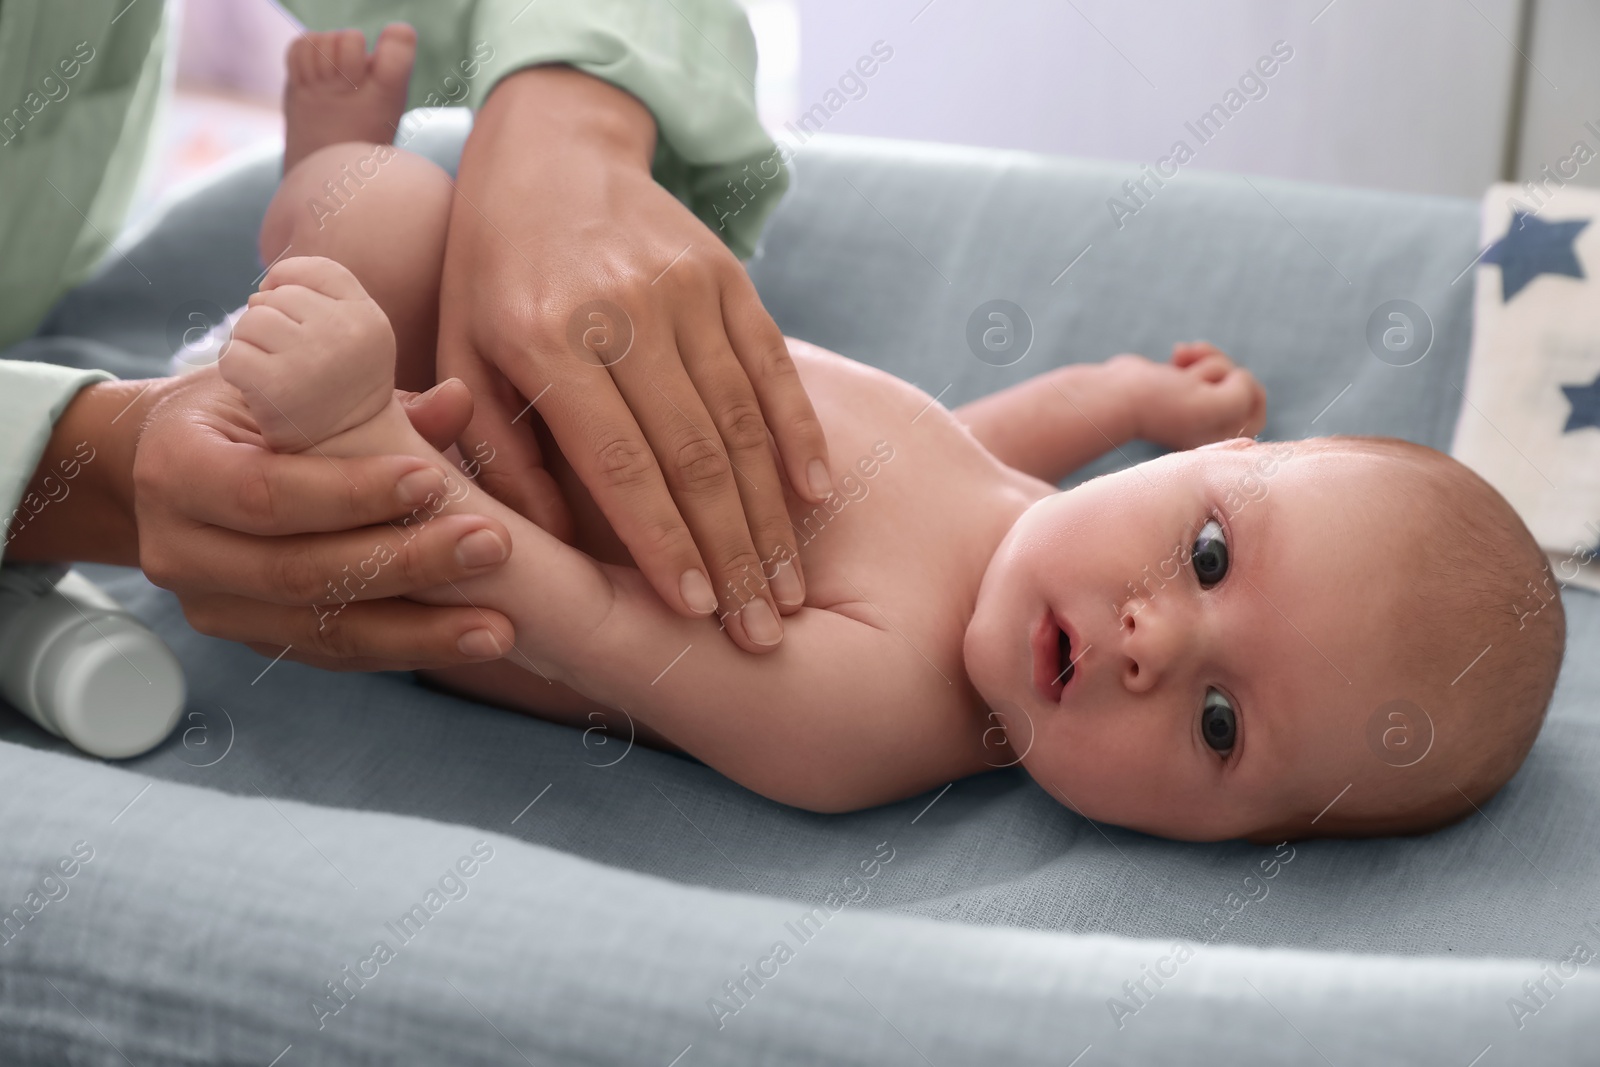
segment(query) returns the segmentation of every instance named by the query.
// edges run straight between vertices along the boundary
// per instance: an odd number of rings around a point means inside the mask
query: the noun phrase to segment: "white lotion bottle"
[[[184,709],[185,685],[181,666],[162,640],[86,578],[59,567],[23,565],[0,568],[0,695],[41,727],[87,753],[107,759],[122,759],[142,754],[159,745],[174,729]]]

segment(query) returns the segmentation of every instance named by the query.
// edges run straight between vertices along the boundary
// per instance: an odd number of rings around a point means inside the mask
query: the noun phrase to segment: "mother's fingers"
[[[540,409],[546,425],[573,469],[657,593],[675,611],[689,617],[704,617],[716,610],[717,600],[707,568],[669,490],[657,457],[655,442],[648,440],[605,365],[568,354],[553,356],[544,356],[561,368],[560,375]],[[660,395],[647,387],[648,375],[640,384],[650,395],[651,411],[667,407]],[[624,360],[634,362],[645,358],[638,340]],[[511,369],[514,381],[527,370]],[[657,424],[667,424],[658,414]]]
[[[765,578],[747,516],[743,492],[762,487],[754,475],[731,459],[716,421],[707,410],[671,334],[641,337],[635,346],[644,350],[611,371],[655,458],[672,500],[705,564],[729,634],[745,651],[762,652],[778,644],[782,635],[777,606]],[[765,477],[767,493],[778,489],[774,476]],[[742,369],[733,364],[733,373],[742,377]]]
[[[524,399],[518,388],[526,388],[542,404],[549,381],[539,381],[539,372],[530,364],[514,382],[476,351],[464,337],[441,331],[439,369],[464,381],[473,398],[474,407],[470,421],[457,440],[465,465],[484,490],[562,541],[572,541],[574,521],[557,484],[545,466],[532,421],[540,410],[532,399]]]
[[[141,529],[165,536],[168,525],[184,528],[209,525],[250,534],[273,536],[346,530],[402,518],[433,495],[445,491],[444,476],[423,459],[407,456],[332,458],[320,455],[271,453],[261,447],[252,421],[232,390],[214,371],[184,378],[152,412],[135,452],[133,476]]]
[[[205,463],[195,463],[187,452],[197,444],[196,436],[208,432],[197,426],[190,432],[171,439],[146,435],[135,461],[136,498],[143,502],[159,502],[162,509],[196,523],[219,526],[251,534],[268,536],[345,530],[399,518],[445,488],[443,475],[417,458],[398,456],[335,459],[309,454],[273,454],[256,445],[210,436],[205,443]]]
[[[721,287],[722,318],[726,336],[753,389],[792,486],[800,496],[820,504],[832,491],[828,450],[823,428],[807,395],[782,334],[765,309],[747,275],[738,267]]]
[[[770,583],[777,608],[785,614],[798,610],[804,601],[805,592],[794,529],[789,516],[783,481],[757,398],[745,370],[731,348],[717,309],[698,305],[684,306],[678,330],[678,347],[691,382],[727,452],[752,540],[760,558],[761,578]]]
[[[473,411],[473,399],[469,390],[461,380],[450,377],[423,393],[411,393],[397,389],[396,394],[401,400],[405,413],[413,428],[434,448],[442,452],[450,448],[465,431]]]
[[[358,602],[324,607],[265,605],[244,598],[218,594],[184,600],[183,607],[190,624],[202,634],[248,644],[266,657],[282,657],[327,669],[361,671],[426,669],[496,659],[510,651],[516,636],[510,621],[500,613],[468,607],[434,607],[397,600]]]
[[[261,538],[213,527],[194,527],[141,546],[141,566],[155,584],[183,593],[225,590],[239,596],[280,605],[326,604],[400,596],[486,573],[508,558],[511,541],[503,526],[490,518],[473,515],[431,515],[427,504],[407,521],[331,533]]]

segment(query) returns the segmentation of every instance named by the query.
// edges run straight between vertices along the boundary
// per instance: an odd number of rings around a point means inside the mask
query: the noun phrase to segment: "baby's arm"
[[[1017,469],[1054,484],[1108,450],[1141,438],[1177,450],[1236,436],[1253,436],[1264,426],[1265,394],[1259,382],[1211,344],[1196,342],[1175,345],[1170,364],[1157,364],[1141,356],[1122,353],[1101,364],[1078,364],[1057,368],[957,409],[954,413],[997,458]]]
[[[1136,438],[1132,386],[1114,360],[1103,364],[1075,364],[1057,368],[958,408],[953,413],[994,456],[1011,467],[1054,484],[1102,454]]]
[[[871,581],[858,577],[868,601],[847,606],[853,616],[808,606],[786,618],[785,640],[778,650],[757,658],[741,652],[716,631],[716,620],[687,620],[669,611],[635,569],[603,565],[615,594],[608,617],[571,653],[573,684],[604,704],[620,707],[676,745],[747,788],[773,800],[818,812],[850,811],[902,799],[971,773],[982,758],[982,730],[971,715],[978,698],[969,691],[959,652],[927,650],[931,662],[895,630],[875,607]]]
[[[636,569],[581,560],[608,582],[604,618],[583,611],[583,600],[551,601],[539,583],[553,574],[548,563],[523,571],[512,567],[555,544],[542,542],[519,515],[503,518],[518,544],[509,577],[475,593],[475,603],[504,612],[516,626],[518,650],[502,662],[453,669],[445,684],[496,703],[533,710],[542,717],[687,752],[755,793],[818,813],[850,811],[903,799],[1001,761],[994,751],[982,751],[983,725],[971,716],[979,698],[968,690],[959,658],[927,660],[895,633],[871,604],[849,605],[859,617],[806,606],[788,617],[783,646],[760,658],[742,652],[718,633],[716,620],[687,620],[669,611]],[[556,686],[528,672],[535,661]]]

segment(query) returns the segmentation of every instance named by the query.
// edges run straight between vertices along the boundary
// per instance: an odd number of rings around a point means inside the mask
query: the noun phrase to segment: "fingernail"
[[[441,382],[426,391],[416,394],[405,401],[406,407],[414,407],[425,403],[438,392],[445,383]]]
[[[464,568],[474,569],[501,563],[507,558],[507,552],[504,543],[494,532],[486,529],[480,529],[466,535],[457,542],[455,554],[458,564]]]
[[[702,615],[708,615],[716,610],[717,602],[713,589],[704,573],[696,569],[685,571],[680,580],[680,592],[685,603],[694,611]]]
[[[808,477],[810,489],[814,497],[818,499],[824,498],[832,492],[832,482],[826,465],[819,459],[813,459],[810,463],[808,469]]]
[[[782,636],[782,629],[775,614],[764,599],[757,598],[748,603],[741,612],[746,632],[752,641],[763,646],[773,645],[779,642]]]
[[[465,656],[478,659],[493,659],[503,655],[504,651],[497,635],[489,629],[475,629],[464,634],[458,641],[458,650]]]
[[[444,494],[445,482],[443,474],[435,468],[430,467],[409,473],[397,481],[397,492],[403,505],[412,506],[423,504],[432,496]]]
[[[779,565],[777,574],[770,584],[778,602],[785,607],[792,607],[803,603],[804,597],[802,583],[792,561],[787,561]]]

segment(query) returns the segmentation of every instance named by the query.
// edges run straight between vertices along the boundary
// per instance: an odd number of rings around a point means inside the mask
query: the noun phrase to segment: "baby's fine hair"
[[[1439,451],[1394,437],[1339,435],[1293,442],[1295,452],[1342,452],[1375,458],[1386,463],[1385,492],[1355,506],[1384,508],[1403,534],[1396,549],[1407,585],[1396,592],[1394,645],[1414,702],[1427,712],[1433,748],[1414,765],[1386,769],[1387,786],[1330,813],[1316,829],[1323,836],[1371,836],[1427,832],[1450,824],[1487,802],[1520,768],[1542,726],[1565,652],[1566,621],[1558,586],[1543,550],[1505,498],[1471,469]]]

